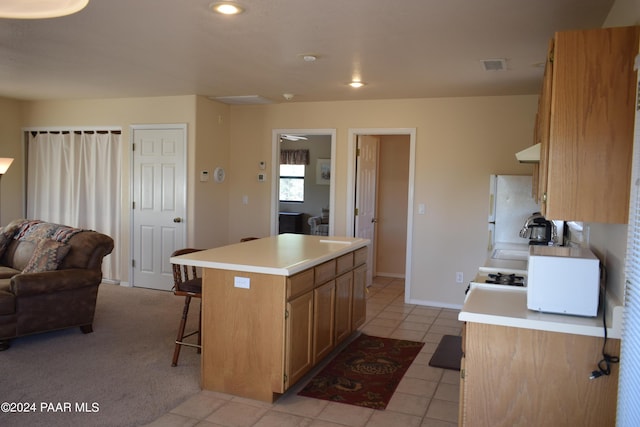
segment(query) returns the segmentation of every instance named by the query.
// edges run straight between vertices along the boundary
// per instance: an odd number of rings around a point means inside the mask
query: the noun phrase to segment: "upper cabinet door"
[[[552,68],[551,96],[549,102],[549,137],[546,145],[543,133],[541,156],[546,156],[546,163],[541,157],[540,174],[540,191],[543,197],[545,216],[550,219],[611,223],[626,223],[628,217],[635,106],[636,73],[634,69],[634,59],[638,52],[639,26],[562,32],[556,34],[551,58]]]

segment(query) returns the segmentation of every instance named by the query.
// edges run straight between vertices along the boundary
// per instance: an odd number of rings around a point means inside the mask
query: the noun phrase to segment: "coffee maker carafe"
[[[547,245],[551,242],[557,241],[557,233],[555,224],[551,221],[546,220],[541,214],[540,212],[535,212],[528,218],[519,233],[520,237],[529,239],[529,245]]]

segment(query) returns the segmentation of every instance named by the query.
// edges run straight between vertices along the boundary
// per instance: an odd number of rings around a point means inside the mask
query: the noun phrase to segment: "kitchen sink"
[[[528,250],[512,249],[495,249],[491,256],[492,259],[509,260],[526,261],[528,260],[529,252]]]

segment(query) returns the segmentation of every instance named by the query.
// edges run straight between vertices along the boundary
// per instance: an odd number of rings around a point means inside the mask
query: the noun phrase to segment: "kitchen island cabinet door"
[[[467,322],[465,336],[464,374],[462,395],[460,424],[477,427],[514,426],[565,426],[598,427],[615,426],[618,376],[618,366],[613,364],[611,374],[590,381],[589,377],[601,358],[603,338]],[[609,339],[607,353],[614,355],[619,354],[619,340]]]
[[[335,323],[336,346],[346,339],[352,333],[352,304],[353,282],[353,273],[349,272],[340,276],[336,280],[336,300]]]
[[[335,347],[335,311],[336,291],[335,280],[332,280],[318,287],[314,291],[314,314],[313,318],[314,324],[313,331],[314,351],[313,366],[321,361]]]
[[[354,331],[364,324],[366,317],[366,293],[367,265],[363,264],[353,270],[353,298],[352,321],[352,330]]]
[[[286,320],[285,378],[285,389],[291,386],[303,376],[313,365],[313,336],[314,314],[314,292],[310,291],[293,299],[287,303]]]

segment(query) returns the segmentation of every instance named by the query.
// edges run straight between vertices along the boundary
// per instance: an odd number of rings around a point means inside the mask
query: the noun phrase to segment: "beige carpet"
[[[35,403],[36,411],[31,413],[0,413],[0,426],[138,426],[153,421],[199,391],[200,356],[195,349],[184,347],[177,367],[171,367],[173,345],[184,300],[167,292],[102,284],[99,291],[93,334],[84,335],[76,328],[15,339],[10,349],[0,353],[0,402]],[[199,301],[192,303],[191,329],[197,322],[197,309]],[[87,409],[94,412],[78,412],[77,409]]]

